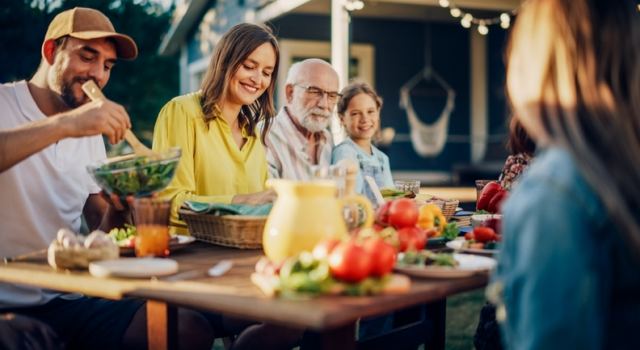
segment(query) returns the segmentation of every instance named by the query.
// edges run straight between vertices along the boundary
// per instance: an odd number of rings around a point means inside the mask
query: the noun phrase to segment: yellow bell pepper
[[[435,229],[436,232],[434,236],[440,236],[442,233],[447,223],[445,218],[441,210],[437,205],[433,204],[425,204],[419,208],[419,216],[417,226],[423,229],[427,230],[431,229]]]

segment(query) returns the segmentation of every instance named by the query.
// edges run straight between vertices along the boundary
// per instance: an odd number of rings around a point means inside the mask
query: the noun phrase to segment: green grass
[[[481,309],[485,302],[484,289],[479,290],[455,296],[448,299],[447,304],[446,327],[446,341],[445,348],[448,350],[465,350],[474,349],[473,340]]]

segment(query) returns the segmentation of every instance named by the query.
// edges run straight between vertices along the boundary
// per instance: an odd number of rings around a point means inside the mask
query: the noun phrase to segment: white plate
[[[174,274],[178,271],[178,263],[174,260],[163,258],[122,258],[118,259],[99,261],[90,263],[89,267],[89,271],[93,276],[100,277],[116,277],[143,278],[155,276],[162,276]]]
[[[487,272],[495,267],[496,263],[495,259],[487,257],[474,255],[453,253],[453,258],[457,261],[459,265],[455,267],[437,266],[404,265],[400,266],[396,265],[394,269],[399,272],[412,276],[419,277],[444,278],[460,278],[467,277]],[[402,257],[402,253],[401,252],[398,256],[399,261]]]
[[[196,240],[194,236],[178,235],[174,235],[169,242],[169,248],[170,252],[172,252],[183,248],[189,244],[194,242]],[[133,247],[119,246],[120,254],[130,256],[135,254],[135,251]]]
[[[462,248],[465,241],[464,237],[460,237],[456,239],[448,242],[446,244],[447,247],[457,251],[469,253],[482,254],[486,254],[490,255],[495,254],[499,251],[496,249],[482,249],[466,248]]]

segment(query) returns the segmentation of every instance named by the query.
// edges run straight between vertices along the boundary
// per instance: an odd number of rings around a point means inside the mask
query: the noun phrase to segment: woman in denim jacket
[[[634,0],[531,0],[523,5],[512,33],[508,56],[507,89],[515,114],[539,147],[535,162],[530,166],[504,206],[504,241],[499,257],[499,265],[487,294],[498,303],[497,316],[501,321],[504,344],[509,349],[640,349],[640,338],[634,335],[640,327],[640,165],[640,19]]]

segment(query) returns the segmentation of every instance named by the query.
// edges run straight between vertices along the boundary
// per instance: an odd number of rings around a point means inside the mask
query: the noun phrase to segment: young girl
[[[186,234],[186,225],[178,219],[177,211],[185,200],[209,202],[261,204],[272,201],[276,197],[272,191],[265,191],[265,182],[267,178],[267,163],[263,144],[256,134],[256,124],[264,119],[264,127],[261,136],[263,141],[274,116],[273,97],[279,60],[279,51],[276,39],[268,28],[251,24],[239,24],[228,31],[218,43],[199,91],[175,98],[165,105],[157,119],[154,132],[153,149],[161,150],[177,146],[182,149],[182,156],[175,177],[163,194],[172,198],[172,231]]]
[[[370,86],[365,83],[356,82],[350,84],[341,91],[342,96],[337,105],[338,114],[348,134],[348,138],[334,149],[332,153],[332,165],[344,159],[355,161],[359,167],[359,172],[356,181],[356,192],[365,195],[375,203],[375,198],[369,186],[364,180],[365,175],[374,179],[379,188],[394,187],[389,164],[389,158],[371,143],[372,139],[379,127],[380,121],[380,112],[382,105],[382,100]]]
[[[507,90],[514,113],[539,148],[535,160],[526,171],[504,205],[503,238],[498,267],[490,292],[500,303],[496,313],[503,322],[503,338],[507,349],[640,349],[640,337],[633,336],[640,326],[640,168],[638,161],[640,132],[640,16],[634,0],[532,0],[523,3],[511,34],[508,58]]]

